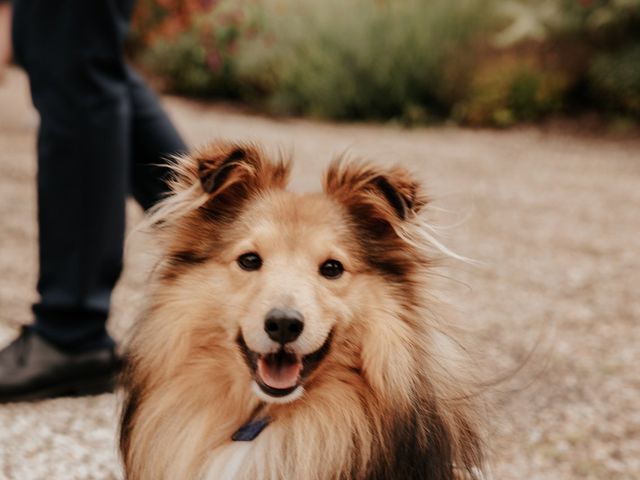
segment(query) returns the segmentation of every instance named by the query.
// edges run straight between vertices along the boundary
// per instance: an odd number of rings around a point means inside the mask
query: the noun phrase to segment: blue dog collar
[[[232,436],[232,441],[253,441],[264,429],[271,421],[271,417],[266,417],[256,420],[251,420],[246,423],[237,430]]]

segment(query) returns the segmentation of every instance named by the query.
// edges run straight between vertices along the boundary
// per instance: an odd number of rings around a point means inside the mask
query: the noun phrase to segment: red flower
[[[208,52],[206,58],[206,62],[210,69],[214,72],[219,71],[222,66],[222,59],[219,53],[215,49]]]

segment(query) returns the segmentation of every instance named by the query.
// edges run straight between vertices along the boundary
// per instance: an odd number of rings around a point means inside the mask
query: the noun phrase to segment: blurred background
[[[577,115],[598,112],[616,128],[629,127],[640,115],[640,0],[347,0],[139,0],[131,47],[134,60],[171,91],[205,97],[236,99],[268,112],[338,119],[391,119],[410,124],[448,121],[475,126],[508,126],[520,122],[538,121],[550,115]]]
[[[446,291],[463,338],[483,379],[507,378],[486,390],[488,447],[493,475],[497,480],[640,479],[640,129],[640,0],[138,0],[128,50],[131,61],[162,94],[163,103],[191,147],[218,138],[258,141],[270,148],[291,151],[295,161],[293,189],[318,189],[320,175],[333,155],[346,151],[384,163],[401,163],[418,174],[434,201],[429,215],[445,243],[457,252],[482,262],[476,266],[451,263],[438,272],[448,279]],[[115,446],[117,403],[114,394],[0,406],[0,479],[122,479]],[[0,343],[10,342],[21,324],[30,322],[37,276],[36,173],[35,146],[38,118],[30,103],[27,78],[16,66],[0,66]],[[134,238],[126,252],[124,275],[115,292],[109,328],[116,340],[125,339],[149,269],[144,246]],[[132,202],[127,206],[130,231],[143,215]],[[8,32],[0,10],[0,35]]]

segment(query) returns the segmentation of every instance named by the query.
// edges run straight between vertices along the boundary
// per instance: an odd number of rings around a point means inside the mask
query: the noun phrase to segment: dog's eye
[[[320,266],[319,271],[321,275],[328,279],[335,279],[339,278],[342,274],[344,270],[343,265],[338,260],[330,259],[327,260]]]
[[[262,260],[260,256],[254,252],[250,252],[242,255],[238,257],[237,262],[239,266],[243,269],[247,271],[252,271],[260,269],[262,265]]]

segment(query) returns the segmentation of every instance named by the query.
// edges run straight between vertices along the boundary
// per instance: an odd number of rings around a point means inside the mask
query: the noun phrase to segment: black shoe
[[[0,352],[0,403],[51,398],[61,396],[91,395],[113,391],[116,377],[121,362],[112,348],[73,353],[61,350],[43,338],[29,327],[23,327],[20,336]]]

